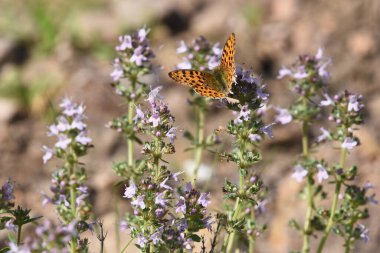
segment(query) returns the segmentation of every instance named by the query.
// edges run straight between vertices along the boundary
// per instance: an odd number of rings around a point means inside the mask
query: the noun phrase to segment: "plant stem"
[[[319,244],[318,248],[317,253],[321,253],[332,228],[334,224],[334,217],[336,210],[340,191],[341,185],[341,180],[337,180],[336,183],[335,190],[333,198],[332,207],[331,207],[329,219],[323,236]],[[341,149],[340,168],[343,169],[344,167],[347,151],[346,149]]]
[[[312,184],[313,180],[311,175],[309,172],[307,179],[306,193],[307,203],[307,208],[304,226],[303,233],[303,243],[302,252],[304,253],[308,253],[310,250],[310,234],[309,236],[310,230],[311,222],[313,206],[313,193]],[[309,155],[308,140],[308,121],[304,120],[302,126],[302,140],[303,156],[305,160],[308,159]],[[306,109],[307,106],[307,100],[304,96],[303,100],[303,104]]]
[[[249,237],[249,251],[247,252],[251,253],[254,253],[255,239],[255,235],[253,234],[252,233]],[[254,221],[255,221],[255,209],[253,208],[251,208],[251,220]]]
[[[131,137],[128,137],[127,142],[128,155],[127,158],[127,163],[130,169],[132,169],[134,164],[133,155],[133,141]],[[129,126],[132,126],[133,122],[134,112],[134,104],[131,100],[128,104],[128,122]]]
[[[18,229],[17,240],[17,246],[19,246],[21,242],[21,235],[22,225],[18,225]]]
[[[205,109],[197,104],[196,109],[196,131],[195,142],[196,144],[194,158],[195,163],[193,179],[193,183],[195,184],[200,166],[201,164],[202,156],[204,145],[203,147],[204,135],[204,119]]]
[[[76,185],[71,183],[70,188],[70,205],[71,209],[72,221],[76,221],[77,216],[76,203]],[[77,161],[77,157],[73,148],[74,147],[70,147],[69,150],[69,155],[70,153],[72,157],[66,164],[66,168],[68,168],[69,175],[70,179],[72,177],[76,178],[75,172],[75,168]],[[77,242],[76,237],[71,240],[71,253],[75,253],[76,251]]]
[[[241,205],[241,199],[239,198],[237,198],[234,209],[234,215],[233,213],[232,221],[235,221],[237,218],[240,212],[242,206]],[[235,238],[236,234],[236,231],[233,231],[230,236],[229,235],[228,242],[226,252],[229,253],[231,252]],[[245,172],[244,174],[241,170],[240,172],[240,176],[239,180],[240,184],[239,189],[239,193],[242,194],[244,193],[244,179]]]

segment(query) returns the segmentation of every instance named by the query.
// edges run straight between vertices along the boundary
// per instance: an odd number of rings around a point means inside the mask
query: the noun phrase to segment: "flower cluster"
[[[118,55],[115,59],[113,64],[114,68],[113,72],[110,74],[114,82],[119,82],[123,77],[136,76],[140,73],[144,74],[145,73],[149,72],[152,67],[151,60],[155,55],[154,54],[150,47],[150,43],[147,37],[149,30],[144,27],[135,32],[130,35],[129,34],[119,37],[120,44],[116,46],[116,50]]]
[[[49,126],[48,136],[54,136],[58,137],[53,149],[43,145],[43,151],[46,153],[43,157],[43,162],[46,163],[54,156],[65,159],[78,159],[73,157],[68,157],[74,155],[78,157],[85,155],[88,149],[91,145],[92,139],[87,136],[87,126],[84,122],[85,117],[84,113],[85,107],[81,104],[77,104],[73,102],[69,98],[64,98],[61,103],[62,113],[57,119],[56,123]]]
[[[285,77],[289,77],[291,84],[291,89],[302,96],[309,96],[315,94],[318,90],[324,86],[326,81],[329,79],[330,75],[329,71],[327,69],[331,62],[330,58],[323,56],[323,49],[320,48],[315,56],[308,55],[304,55],[300,56],[298,61],[290,68],[283,67],[280,71],[277,78],[281,79]],[[309,85],[309,83],[313,83],[313,85]]]
[[[131,199],[131,204],[134,209],[134,216],[127,215],[127,227],[132,236],[137,239],[136,245],[142,249],[153,247],[159,252],[165,249],[173,250],[179,248],[193,249],[193,240],[198,237],[195,233],[204,228],[211,230],[212,219],[206,209],[210,202],[209,194],[201,193],[192,187],[190,183],[187,184],[186,189],[176,188],[175,184],[178,180],[179,173],[171,174],[168,170],[166,173],[167,177],[155,183],[153,178],[145,178],[142,182],[137,185],[131,180],[124,194],[125,198]],[[138,219],[138,217],[144,217],[144,219]],[[146,220],[150,221],[147,224]]]
[[[6,182],[2,185],[0,193],[0,213],[4,212],[14,207],[14,198],[15,200],[14,193],[14,182],[13,182],[8,178]]]
[[[179,46],[176,51],[178,55],[179,54],[185,55],[183,58],[183,62],[177,65],[177,69],[198,69],[202,71],[207,70],[211,70],[218,66],[222,52],[222,50],[219,46],[219,42],[212,45],[210,43],[204,36],[200,36],[194,39],[190,45],[188,45],[183,41],[181,41]]]
[[[66,225],[61,224],[59,225],[52,224],[54,223],[49,220],[45,220],[43,224],[38,226],[34,230],[36,237],[27,237],[22,245],[17,245],[16,243],[12,242],[9,243],[9,253],[16,253],[49,252],[56,252],[69,253],[70,251],[67,246],[73,238],[77,237],[77,234],[74,223]],[[82,240],[79,244],[77,248],[77,252],[86,252],[87,240]]]

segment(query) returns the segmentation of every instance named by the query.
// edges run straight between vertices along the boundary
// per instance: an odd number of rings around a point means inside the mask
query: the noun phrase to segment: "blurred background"
[[[251,1],[205,0],[180,1],[170,0],[151,1],[147,0],[85,0],[79,1],[57,0],[1,0],[0,7],[0,184],[9,177],[16,182],[16,204],[33,209],[31,214],[56,218],[54,208],[50,206],[41,207],[41,192],[49,193],[50,175],[55,170],[55,161],[42,165],[42,145],[52,145],[54,140],[46,136],[47,125],[52,123],[54,113],[61,98],[67,96],[78,102],[83,101],[87,107],[89,132],[95,146],[84,161],[89,175],[89,182],[93,195],[95,216],[104,219],[109,235],[106,241],[107,252],[115,252],[114,227],[114,203],[119,199],[122,210],[126,209],[125,200],[114,194],[113,184],[118,180],[111,168],[113,162],[122,160],[125,155],[125,145],[120,136],[105,127],[107,121],[127,111],[122,102],[109,85],[115,46],[119,35],[128,33],[145,25],[151,29],[150,35],[152,47],[157,56],[155,60],[162,70],[151,80],[152,86],[162,85],[164,97],[176,119],[176,124],[182,128],[193,129],[193,115],[184,98],[189,96],[188,89],[173,83],[166,75],[182,59],[175,53],[179,39],[189,42],[197,36],[203,35],[212,42],[224,43],[231,32],[236,33],[237,43],[236,62],[252,69],[265,80],[272,104],[287,107],[294,97],[287,91],[287,82],[275,79],[280,66],[291,64],[299,54],[315,54],[319,47],[323,47],[327,56],[332,57],[330,91],[334,93],[346,89],[363,94],[366,107],[365,125],[361,127],[358,134],[363,144],[349,156],[348,164],[358,164],[360,168],[360,184],[369,181],[375,185],[375,192],[379,192],[380,184],[380,56],[380,0],[338,0],[334,1],[266,0]],[[283,127],[279,126],[274,129],[275,138],[263,144],[263,161],[259,166],[269,190],[267,210],[261,221],[268,223],[268,231],[258,239],[257,252],[286,252],[298,249],[301,244],[300,236],[288,226],[288,221],[293,217],[300,222],[304,221],[304,203],[297,194],[303,186],[290,177],[292,164],[301,149],[300,131],[297,123]],[[236,172],[230,164],[218,163],[212,178],[206,175],[205,179],[210,187],[215,209],[222,195],[221,188],[225,177],[235,181]],[[371,218],[365,222],[370,231],[371,240],[368,244],[358,243],[355,252],[377,252],[380,245],[379,207],[373,204],[370,208]],[[172,157],[173,167],[180,169],[184,166],[181,162],[187,160],[191,162],[192,154],[183,150],[189,142],[179,135],[176,144],[177,153]],[[232,117],[231,113],[221,109],[216,109],[206,117],[208,133]],[[323,145],[316,155],[334,162],[338,152],[331,144]],[[342,252],[342,241],[332,234],[325,252]],[[204,166],[213,166],[212,156],[205,154]],[[95,236],[90,234],[93,252],[97,252]],[[127,234],[122,234],[122,241],[128,242]],[[6,236],[0,233],[0,241]],[[135,252],[132,248],[127,252]]]

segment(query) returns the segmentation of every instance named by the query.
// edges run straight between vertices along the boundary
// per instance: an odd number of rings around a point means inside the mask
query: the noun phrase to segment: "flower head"
[[[304,167],[300,165],[296,165],[293,169],[294,169],[294,172],[291,177],[294,178],[295,178],[296,181],[301,182],[305,176],[306,176],[308,172]]]

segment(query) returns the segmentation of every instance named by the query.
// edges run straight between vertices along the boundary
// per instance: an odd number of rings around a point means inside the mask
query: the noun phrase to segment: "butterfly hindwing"
[[[215,89],[211,88],[216,81],[214,77],[210,74],[205,72],[194,70],[175,70],[168,73],[169,77],[178,82],[185,85],[192,87],[196,92],[202,96],[210,97],[215,98],[221,98],[225,97],[225,94],[215,90]]]
[[[220,66],[221,70],[225,71],[225,73],[227,77],[227,89],[230,90],[233,82],[234,82],[235,72],[235,63],[234,59],[235,53],[235,37],[234,33],[232,33],[226,42],[223,49],[221,62]]]

